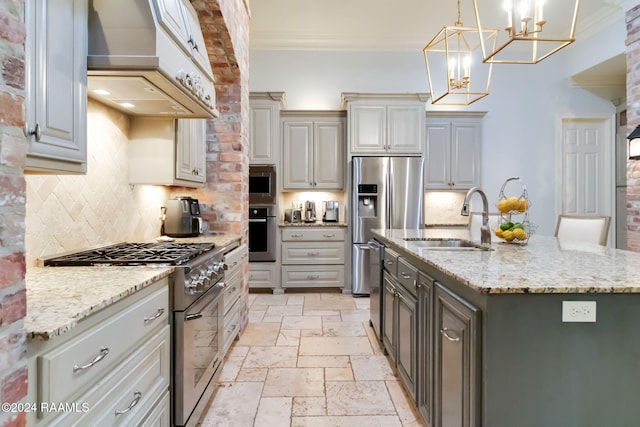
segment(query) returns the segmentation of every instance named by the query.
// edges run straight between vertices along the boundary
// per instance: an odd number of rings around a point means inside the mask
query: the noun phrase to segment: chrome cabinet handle
[[[308,252],[308,256],[317,256],[321,254],[318,252]]]
[[[323,236],[328,238],[333,237],[336,235],[334,234],[323,234]]]
[[[24,135],[27,137],[34,135],[36,141],[40,141],[41,137],[41,129],[39,125],[40,124],[36,124],[34,129],[29,128],[28,124],[29,123],[25,122],[23,130]]]
[[[196,313],[194,314],[190,314],[185,316],[185,321],[189,321],[198,319],[203,317],[203,314],[201,313]]]
[[[146,317],[142,320],[144,320],[144,323],[150,322],[160,317],[164,312],[165,311],[164,308],[158,308],[156,314],[150,317]]]
[[[455,331],[451,330],[447,328],[443,328],[440,332],[444,335],[444,337],[453,342],[459,342],[460,338]]]
[[[102,360],[108,355],[109,351],[109,349],[105,347],[101,347],[100,352],[93,360],[85,365],[82,365],[74,364],[73,369],[74,372],[87,369],[93,366]]]
[[[122,410],[116,410],[115,413],[116,417],[118,415],[124,414],[132,410],[139,402],[141,398],[142,394],[141,392],[135,390],[134,394],[134,398],[131,402],[128,407]]]
[[[308,275],[308,277],[307,275],[308,279],[314,280],[319,278],[319,275]]]
[[[402,272],[400,273],[403,278],[408,279],[412,276],[404,272]]]
[[[393,265],[394,263],[394,261],[390,260],[389,260],[385,262],[387,265]]]
[[[298,238],[298,237],[302,237],[305,235],[303,234],[291,234],[291,237]]]

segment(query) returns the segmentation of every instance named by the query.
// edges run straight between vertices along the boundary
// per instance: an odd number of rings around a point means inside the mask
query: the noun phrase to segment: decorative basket
[[[500,190],[498,202],[496,206],[500,214],[500,218],[493,231],[495,236],[499,238],[502,242],[513,244],[526,244],[531,236],[535,233],[537,226],[529,220],[529,211],[531,204],[526,187],[519,177],[511,177],[505,181]],[[521,188],[514,194],[519,194],[519,196],[505,195],[505,188],[510,181],[517,181]]]

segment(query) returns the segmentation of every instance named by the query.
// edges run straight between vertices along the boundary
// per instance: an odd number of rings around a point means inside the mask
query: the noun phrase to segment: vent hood
[[[88,96],[130,115],[171,117],[180,118],[211,118],[219,115],[215,105],[214,79],[196,12],[188,0],[90,0],[88,27],[89,31],[87,64],[88,72]]]

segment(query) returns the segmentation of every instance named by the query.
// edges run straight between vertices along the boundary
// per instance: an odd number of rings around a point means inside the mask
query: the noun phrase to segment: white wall
[[[482,186],[493,204],[497,201],[500,188],[505,180],[512,176],[520,176],[527,186],[532,203],[531,221],[539,225],[538,234],[552,235],[555,229],[557,212],[556,201],[556,176],[557,172],[556,147],[556,126],[558,117],[583,115],[608,117],[615,114],[615,107],[611,103],[584,90],[570,85],[567,61],[575,65],[572,55],[590,52],[591,58],[605,58],[624,50],[624,40],[620,40],[620,31],[611,32],[613,38],[596,46],[603,51],[595,52],[592,47],[582,48],[577,42],[536,65],[494,65],[490,95],[468,107],[457,107],[462,110],[487,112],[483,123]],[[250,55],[251,70],[250,91],[286,91],[287,109],[338,109],[341,92],[428,92],[423,52],[344,52],[252,51]],[[438,107],[428,104],[427,110],[452,110],[456,107]],[[591,60],[584,60],[585,66],[591,66]]]

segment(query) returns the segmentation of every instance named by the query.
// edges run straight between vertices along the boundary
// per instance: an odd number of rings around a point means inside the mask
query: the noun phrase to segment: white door
[[[562,124],[561,187],[559,193],[561,214],[575,214],[612,215],[614,205],[613,156],[613,140],[614,134],[611,118],[562,118]],[[609,243],[613,242],[613,234],[610,229],[609,236]],[[612,229],[615,229],[614,218],[612,216]]]

